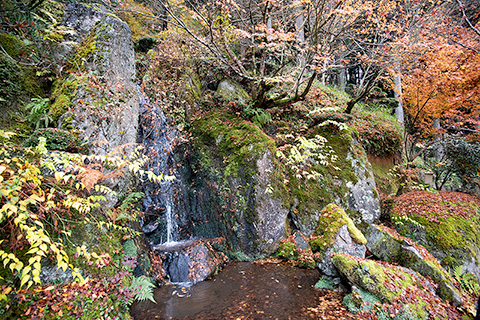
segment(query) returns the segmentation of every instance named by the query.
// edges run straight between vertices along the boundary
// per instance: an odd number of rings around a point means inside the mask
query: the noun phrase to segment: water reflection
[[[158,303],[145,302],[137,303],[132,306],[131,313],[135,320],[162,319],[280,319],[306,319],[311,317],[307,308],[316,307],[320,293],[312,287],[319,278],[318,271],[295,268],[289,265],[270,263],[265,264],[241,262],[232,262],[218,275],[214,279],[202,282],[192,286],[172,285],[159,288],[155,290],[155,299]]]

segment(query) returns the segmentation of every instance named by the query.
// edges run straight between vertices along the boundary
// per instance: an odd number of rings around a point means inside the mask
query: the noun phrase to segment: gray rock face
[[[259,242],[258,249],[263,252],[270,254],[276,251],[279,241],[286,235],[285,224],[288,211],[283,207],[280,199],[274,199],[268,191],[269,186],[271,181],[270,174],[275,169],[270,158],[272,156],[269,152],[265,152],[262,157],[257,160],[257,172],[254,176],[255,184],[255,209],[258,218],[256,224],[257,233]]]
[[[365,257],[366,249],[365,245],[357,244],[352,238],[348,230],[348,226],[346,224],[340,228],[335,238],[335,242],[332,247],[328,248],[325,252],[322,261],[317,264],[317,266],[324,276],[327,276],[327,278],[336,278],[340,276],[337,269],[332,262],[331,255],[335,253],[341,253],[359,257],[363,258]]]
[[[128,26],[101,6],[77,4],[68,4],[65,13],[63,23],[77,32],[76,36],[72,37],[80,46],[76,53],[75,60],[78,69],[84,71],[84,75],[78,78],[80,84],[73,102],[74,125],[83,132],[84,137],[94,144],[92,152],[98,154],[105,154],[120,146],[129,145],[128,150],[132,150],[131,144],[136,142],[138,119],[138,93],[134,84],[135,72],[135,66],[134,53],[131,32]]]
[[[358,159],[354,159],[349,155],[354,172],[358,179],[357,183],[348,182],[347,187],[349,188],[348,203],[349,208],[360,213],[364,221],[370,224],[379,218],[381,213],[379,201],[376,189],[375,181],[371,170],[366,165],[361,163]]]

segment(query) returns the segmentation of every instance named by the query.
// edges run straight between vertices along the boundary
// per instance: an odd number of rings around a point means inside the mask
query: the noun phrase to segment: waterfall
[[[175,184],[181,183],[175,176],[175,161],[172,150],[173,149],[172,142],[174,136],[169,128],[166,117],[163,110],[149,103],[148,99],[138,87],[140,100],[140,122],[139,139],[144,148],[145,153],[149,159],[147,169],[158,175],[163,175],[164,179],[159,183],[146,182],[143,186],[143,190],[145,195],[143,202],[144,211],[146,215],[140,223],[145,234],[150,235],[154,235],[151,240],[152,244],[173,244],[180,240],[174,202],[175,188]]]

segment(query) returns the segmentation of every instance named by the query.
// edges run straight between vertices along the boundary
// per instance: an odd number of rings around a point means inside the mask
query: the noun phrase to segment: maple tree
[[[410,31],[413,25],[418,24],[418,18],[431,12],[435,6],[427,6],[427,1],[401,3],[394,1],[373,2],[360,0],[335,1],[331,0],[320,0],[311,2],[295,1],[253,1],[249,3],[230,1],[207,3],[187,1],[171,2],[156,2],[152,5],[157,7],[158,19],[165,19],[164,12],[169,16],[168,22],[170,26],[179,27],[198,43],[203,46],[210,55],[212,61],[247,87],[252,99],[252,107],[266,109],[274,107],[283,107],[305,98],[317,76],[325,80],[325,75],[335,70],[356,67],[360,67],[362,74],[357,81],[354,97],[347,107],[348,114],[355,104],[366,96],[390,62],[391,49],[397,38]],[[162,4],[160,11],[158,3]]]

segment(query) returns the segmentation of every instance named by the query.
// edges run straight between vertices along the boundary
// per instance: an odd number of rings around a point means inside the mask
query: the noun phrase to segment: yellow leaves
[[[13,214],[17,213],[18,212],[18,208],[14,205],[12,205],[12,204],[8,202],[4,204],[0,210],[0,213],[7,212],[7,216],[9,217]]]
[[[63,178],[65,174],[66,173],[59,171],[61,172],[55,172],[54,176],[55,176],[56,181],[58,182],[63,179]]]

